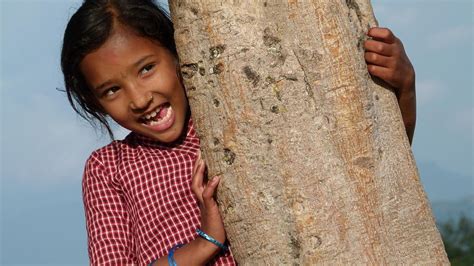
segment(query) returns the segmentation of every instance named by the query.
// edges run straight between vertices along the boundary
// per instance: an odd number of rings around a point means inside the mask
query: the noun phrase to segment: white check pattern
[[[187,243],[197,237],[196,229],[200,227],[200,214],[196,200],[191,190],[192,168],[199,149],[199,141],[190,119],[184,140],[170,146],[161,144],[151,139],[132,132],[123,141],[116,141],[92,153],[86,164],[83,180],[83,195],[86,217],[89,256],[91,265],[146,265],[155,259],[166,255],[171,247],[179,243]],[[236,265],[231,253],[229,252],[214,259],[209,265]]]

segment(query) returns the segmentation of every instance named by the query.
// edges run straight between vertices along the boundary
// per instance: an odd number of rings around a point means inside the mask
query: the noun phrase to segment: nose
[[[130,109],[134,111],[135,112],[143,111],[147,109],[152,102],[153,100],[153,95],[150,91],[145,92],[140,90],[140,89],[135,88],[131,88],[129,91],[130,105]]]

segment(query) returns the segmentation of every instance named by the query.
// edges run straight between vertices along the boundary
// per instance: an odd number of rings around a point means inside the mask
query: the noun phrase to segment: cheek
[[[122,124],[126,122],[128,117],[128,109],[126,103],[122,100],[117,100],[111,103],[103,103],[102,106],[106,114],[112,118],[115,121],[120,124]]]
[[[188,102],[188,101],[184,88],[180,86],[178,89],[180,93],[181,102],[182,102],[185,107],[185,111],[187,110]]]
[[[171,92],[172,97],[176,103],[177,104],[186,112],[187,107],[188,103],[188,98],[187,100],[186,94],[184,89],[178,81],[177,83],[175,83]]]
[[[181,102],[185,104],[187,103],[187,99],[185,93],[184,88],[178,77],[176,72],[174,71],[168,71],[165,73],[164,71],[162,75],[159,75],[159,77],[156,81],[155,86],[157,86],[158,90],[161,90],[161,92],[167,95],[169,96],[167,97],[173,98],[177,101]]]

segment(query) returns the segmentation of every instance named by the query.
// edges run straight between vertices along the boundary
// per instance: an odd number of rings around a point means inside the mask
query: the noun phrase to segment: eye
[[[108,98],[114,95],[120,88],[116,86],[114,87],[112,87],[105,90],[102,95],[103,97],[107,97]]]
[[[151,71],[155,66],[155,64],[149,64],[147,65],[141,69],[139,73],[141,74],[139,75],[145,75]]]

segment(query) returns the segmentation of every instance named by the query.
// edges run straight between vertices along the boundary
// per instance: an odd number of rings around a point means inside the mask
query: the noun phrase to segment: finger
[[[202,194],[203,201],[205,209],[206,208],[211,208],[215,206],[216,204],[215,200],[214,199],[214,194],[216,191],[216,189],[220,181],[220,177],[218,176],[215,177],[207,183],[207,185],[204,190]]]
[[[195,175],[197,168],[199,161],[200,163],[201,156],[201,152],[202,151],[198,150],[196,159],[193,166],[193,176]]]
[[[391,57],[387,57],[376,53],[370,52],[366,52],[364,56],[367,63],[370,64],[381,66],[389,68],[392,66],[392,61]]]
[[[396,38],[392,31],[389,29],[388,28],[374,27],[375,28],[371,28],[368,32],[368,36],[369,36],[378,40],[391,44],[391,43],[395,43],[396,39]]]
[[[364,47],[366,51],[372,52],[386,56],[391,56],[393,52],[393,47],[389,44],[382,42],[374,40],[368,40],[364,42]]]
[[[379,78],[380,78],[386,82],[390,85],[393,86],[393,82],[392,77],[393,79],[393,74],[391,70],[388,68],[380,66],[374,65],[368,65],[368,70],[370,74]]]
[[[204,160],[200,159],[195,173],[192,180],[192,190],[197,197],[200,203],[204,202],[203,201],[202,194],[204,189],[203,186],[203,178],[205,165]]]

